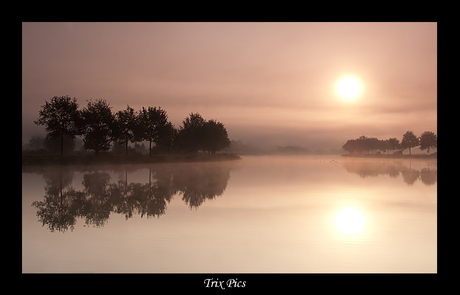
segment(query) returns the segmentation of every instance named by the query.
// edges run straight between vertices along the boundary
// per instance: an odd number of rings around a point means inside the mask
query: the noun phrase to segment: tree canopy
[[[196,152],[200,150],[212,153],[227,147],[231,144],[226,130],[223,124],[212,119],[207,122],[199,113],[191,113],[182,123],[177,136],[177,145],[181,148],[190,152]]]
[[[204,124],[203,129],[204,138],[203,143],[203,149],[209,152],[214,154],[218,150],[220,150],[224,148],[229,147],[230,143],[227,132],[223,124],[211,119]]]
[[[384,140],[380,140],[376,138],[371,138],[364,136],[354,139],[348,140],[341,148],[350,153],[357,153],[359,154],[373,152],[387,152],[391,150],[393,153],[397,150],[409,149],[409,153],[411,154],[411,148],[419,146],[421,150],[428,149],[428,155],[429,153],[429,148],[437,148],[437,137],[432,131],[425,131],[419,138],[411,131],[407,131],[403,136],[401,142],[396,138],[391,138]]]
[[[45,104],[39,112],[39,118],[33,122],[38,125],[45,125],[45,128],[48,133],[47,139],[58,138],[59,136],[60,142],[60,154],[63,155],[64,147],[64,134],[73,139],[79,132],[79,127],[81,123],[81,118],[76,98],[72,98],[68,96],[55,96],[51,98],[50,102],[45,101]]]
[[[172,130],[173,126],[168,120],[168,116],[165,110],[161,109],[161,107],[151,107],[149,106],[146,110],[143,106],[139,114],[139,123],[143,139],[149,141],[149,156],[152,152],[152,143],[159,145],[160,143],[164,143],[168,146],[172,143],[170,139],[174,133]]]
[[[203,138],[204,134],[203,132],[203,128],[205,124],[205,120],[197,113],[191,113],[182,123],[179,129],[176,142],[179,148],[185,151],[192,152],[196,152],[203,148]]]
[[[404,149],[408,148],[409,150],[410,155],[411,153],[411,148],[413,148],[419,145],[419,140],[412,131],[407,131],[403,136],[401,143],[401,147]]]
[[[55,143],[57,137],[60,138],[61,156],[64,149],[64,140],[68,141],[74,139],[76,135],[83,135],[83,147],[88,150],[94,150],[96,155],[103,151],[107,151],[112,147],[112,143],[125,146],[125,155],[127,155],[129,142],[149,141],[149,155],[152,155],[152,143],[156,150],[175,151],[191,153],[195,153],[199,151],[213,153],[229,146],[230,141],[224,124],[215,120],[206,121],[199,113],[192,113],[184,119],[181,126],[177,129],[168,120],[167,112],[160,107],[142,107],[138,112],[128,105],[125,109],[113,113],[108,102],[103,99],[89,100],[86,107],[79,110],[76,98],[71,99],[69,96],[55,97],[43,106],[39,113],[39,119],[34,123],[46,126],[48,141]],[[71,142],[70,151],[76,145]]]
[[[96,155],[101,151],[105,151],[110,150],[113,133],[115,119],[111,111],[109,104],[104,99],[99,99],[93,102],[92,100],[88,101],[87,107],[81,111],[83,120],[84,140],[83,140],[85,149],[94,150]]]
[[[128,145],[129,141],[133,142],[135,141],[139,141],[142,139],[142,135],[140,135],[140,123],[136,112],[128,104],[126,110],[121,110],[116,113],[115,116],[113,132],[113,136],[116,141],[121,144],[125,144],[125,154],[128,155]]]
[[[437,148],[437,135],[430,131],[426,131],[422,133],[419,140],[420,140],[420,149],[423,150],[427,149],[427,154],[429,154],[430,147],[431,148]]]

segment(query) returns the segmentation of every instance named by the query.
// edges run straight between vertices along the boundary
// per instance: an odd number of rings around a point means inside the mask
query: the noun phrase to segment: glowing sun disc
[[[339,81],[338,85],[337,86],[338,93],[344,98],[349,99],[356,97],[361,91],[361,85],[360,85],[359,81],[354,78],[350,77],[346,77]]]

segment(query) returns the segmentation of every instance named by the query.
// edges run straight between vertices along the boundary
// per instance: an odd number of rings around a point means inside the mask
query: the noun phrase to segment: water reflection
[[[166,213],[167,206],[176,195],[192,209],[196,209],[207,200],[223,195],[230,177],[230,165],[215,165],[209,164],[156,165],[141,169],[135,166],[119,166],[110,170],[88,170],[80,171],[64,166],[44,171],[43,176],[45,183],[45,195],[43,200],[33,202],[38,220],[51,231],[73,231],[78,218],[84,219],[85,226],[101,227],[107,224],[112,213],[123,215],[126,220],[136,215],[158,218]],[[409,185],[413,185],[417,180],[428,186],[435,185],[437,181],[437,166],[435,162],[420,168],[411,162],[393,161],[344,161],[343,166],[347,172],[357,174],[362,178],[386,175],[395,178],[401,175],[404,182]],[[358,209],[346,207],[337,213],[335,220],[336,227],[340,232],[350,234],[358,233],[363,230],[365,223],[364,215]],[[75,189],[72,185],[74,175],[77,171],[82,173],[82,189]],[[128,174],[132,176],[135,171],[140,171],[143,175],[128,180]],[[143,176],[148,182],[138,182]],[[118,180],[113,178],[114,173],[118,174]]]
[[[78,169],[66,167],[35,173],[40,167],[23,167],[22,246],[23,272],[198,272],[206,273],[275,272],[359,272],[437,272],[437,179],[433,172],[438,168],[435,161],[368,159],[357,161],[330,156],[312,157],[247,157],[237,163],[198,163],[84,167]],[[407,185],[408,176],[412,176],[411,186]],[[68,234],[50,234],[49,230]],[[435,184],[426,187],[426,182]]]
[[[77,190],[71,186],[74,173],[69,167],[60,167],[56,170],[47,171],[42,174],[45,180],[45,195],[43,201],[34,201],[31,205],[37,208],[36,214],[40,222],[51,231],[59,231],[64,232],[69,229],[73,231],[77,218],[85,218],[85,225],[91,225],[95,227],[101,227],[107,223],[111,213],[123,214],[127,220],[135,215],[151,217],[159,217],[165,213],[167,205],[176,194],[182,196],[182,200],[191,208],[198,208],[205,200],[214,198],[223,194],[227,186],[230,175],[230,167],[223,165],[204,165],[158,166],[148,168],[148,183],[128,181],[128,167],[118,170],[120,176],[118,181],[112,183],[110,174],[106,171],[85,171],[83,175],[83,190]]]
[[[335,225],[338,231],[345,234],[357,234],[363,231],[365,224],[366,220],[362,212],[358,209],[354,207],[346,206],[337,213],[335,217]]]
[[[437,163],[432,163],[427,167],[419,169],[412,167],[412,162],[409,162],[408,166],[401,161],[396,161],[392,162],[388,161],[346,161],[343,165],[347,172],[358,174],[361,178],[370,177],[376,177],[380,175],[387,175],[392,178],[396,178],[401,174],[403,181],[409,185],[413,185],[419,179],[424,185],[431,186],[437,183]]]

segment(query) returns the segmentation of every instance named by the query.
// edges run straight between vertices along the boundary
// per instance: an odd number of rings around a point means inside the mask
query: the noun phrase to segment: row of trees
[[[215,152],[229,146],[230,142],[227,132],[223,124],[214,120],[205,121],[198,113],[192,113],[183,121],[181,126],[177,129],[168,119],[167,112],[159,107],[150,107],[136,111],[128,105],[126,109],[113,113],[107,101],[102,99],[88,101],[87,106],[80,110],[76,99],[68,96],[54,96],[50,102],[46,101],[39,113],[39,117],[34,123],[38,125],[44,125],[47,132],[47,140],[60,140],[60,154],[63,155],[64,149],[64,137],[74,139],[78,135],[83,136],[84,149],[94,150],[97,155],[101,151],[106,151],[110,149],[113,142],[125,145],[125,153],[128,154],[128,142],[134,142],[149,141],[149,154],[152,154],[152,144],[169,152],[172,148],[177,151],[194,153],[200,151]]]
[[[378,152],[376,151],[385,152],[392,151],[393,153],[397,150],[402,152],[405,149],[409,149],[409,153],[411,154],[411,149],[419,146],[421,150],[427,150],[427,154],[429,154],[430,148],[437,148],[437,135],[430,131],[423,132],[419,138],[411,131],[407,131],[403,136],[401,142],[396,138],[392,138],[384,140],[380,140],[374,137],[370,138],[363,136],[356,139],[349,140],[341,147],[350,153],[361,153]]]

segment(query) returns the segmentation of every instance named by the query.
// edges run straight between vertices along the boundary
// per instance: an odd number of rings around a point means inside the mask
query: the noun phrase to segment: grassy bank
[[[346,157],[367,158],[391,158],[412,159],[437,159],[437,153],[434,153],[429,155],[417,154],[413,155],[401,154],[344,154],[340,156]]]
[[[190,162],[200,162],[219,161],[236,160],[241,159],[238,155],[226,153],[209,154],[205,153],[189,154],[170,154],[154,155],[150,156],[146,155],[116,155],[109,153],[101,153],[97,155],[89,153],[76,153],[60,156],[62,155],[39,154],[23,152],[22,157],[22,165],[81,165],[104,164],[133,164],[156,163]]]

